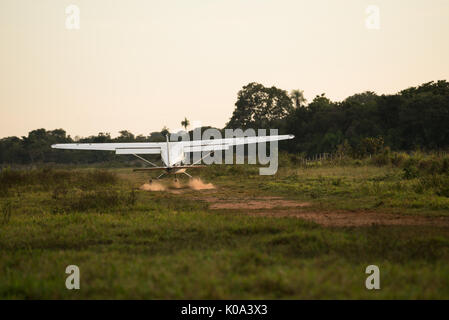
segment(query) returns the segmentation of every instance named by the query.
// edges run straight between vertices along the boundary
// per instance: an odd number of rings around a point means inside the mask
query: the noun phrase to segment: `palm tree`
[[[307,101],[304,96],[304,92],[301,90],[292,90],[290,94],[290,98],[292,99],[294,104],[296,108],[303,106],[304,106]]]
[[[169,134],[169,129],[165,126],[164,126],[161,131],[161,133],[164,137],[165,136]]]
[[[185,117],[185,118],[181,123],[181,124],[185,129],[185,131],[190,124],[189,120]]]

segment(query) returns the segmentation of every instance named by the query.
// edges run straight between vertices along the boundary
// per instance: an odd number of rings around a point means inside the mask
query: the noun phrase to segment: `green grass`
[[[411,214],[434,215],[447,215],[449,211],[449,174],[424,174],[408,179],[404,177],[404,169],[393,166],[386,166],[380,167],[367,164],[357,165],[338,165],[325,163],[312,166],[296,168],[288,167],[280,168],[276,176],[259,176],[256,167],[242,166],[238,168],[229,167],[217,175],[215,168],[207,169],[211,171],[202,173],[204,177],[223,184],[234,191],[250,193],[255,191],[269,195],[278,195],[292,199],[314,201],[317,209],[365,210]],[[240,171],[236,175],[233,171]]]
[[[147,179],[142,175],[132,174],[130,169],[105,170],[53,170],[1,174],[0,215],[0,298],[23,299],[135,298],[140,299],[316,299],[362,299],[397,298],[412,299],[449,298],[449,228],[440,226],[384,226],[328,228],[295,218],[250,217],[245,210],[211,211],[206,203],[197,199],[209,194],[203,191],[187,191],[181,194],[134,190]],[[428,216],[447,216],[449,212],[448,198],[438,192],[445,183],[445,175],[435,175],[437,181],[427,181],[434,173],[406,179],[402,168],[390,165],[379,167],[363,163],[359,165],[318,165],[306,168],[284,167],[273,177],[259,177],[256,168],[248,166],[209,168],[200,173],[205,180],[219,186],[213,195],[220,198],[278,195],[312,203],[310,210],[366,210]],[[365,268],[370,264],[379,265],[381,274],[381,291],[368,291],[365,287]],[[65,285],[65,268],[72,264],[79,265],[81,273],[81,290],[66,290]]]

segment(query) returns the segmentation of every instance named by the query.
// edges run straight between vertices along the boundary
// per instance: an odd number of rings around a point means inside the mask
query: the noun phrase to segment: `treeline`
[[[333,102],[323,94],[315,97],[311,103],[306,103],[302,91],[294,90],[289,94],[285,91],[274,87],[268,88],[256,83],[250,83],[239,92],[235,110],[227,127],[279,128],[282,133],[293,133],[297,138],[290,141],[286,147],[290,152],[303,153],[309,156],[319,153],[340,152],[357,157],[378,152],[385,147],[397,151],[409,151],[419,149],[425,151],[449,149],[449,83],[444,80],[436,82],[429,82],[417,87],[409,88],[392,95],[378,95],[373,92],[366,92],[348,97],[343,102]]]
[[[373,92],[365,92],[351,96],[340,102],[331,101],[324,94],[317,96],[309,104],[304,98],[303,92],[299,90],[287,91],[274,87],[266,87],[257,83],[249,83],[239,91],[232,116],[225,128],[268,128],[277,128],[282,133],[294,134],[296,138],[280,144],[281,148],[287,151],[308,156],[320,153],[338,153],[356,157],[374,154],[386,149],[401,151],[421,150],[426,151],[449,149],[449,83],[444,80],[409,88],[392,95],[378,95]],[[62,129],[52,130],[39,129],[31,131],[26,137],[9,137],[0,139],[0,164],[61,163],[91,163],[113,161],[128,161],[130,157],[116,156],[108,152],[91,152],[67,150],[54,150],[49,147],[55,143],[72,143],[76,141]],[[163,141],[168,129],[164,127],[160,132],[153,132],[147,136],[134,134],[124,129],[117,138],[112,138],[109,133],[100,133],[94,136],[75,140],[80,143],[125,142],[150,142]],[[189,121],[185,119],[182,123],[186,127]]]
[[[62,143],[97,143],[120,142],[156,142],[165,141],[165,134],[169,131],[165,128],[160,132],[154,132],[147,136],[140,135],[136,136],[127,130],[119,131],[120,135],[113,139],[109,133],[100,133],[96,136],[92,136],[78,139],[74,139],[62,129],[51,130],[39,129],[29,132],[28,136],[4,138],[0,140],[0,164],[22,164],[45,163],[60,163],[67,164],[71,163],[82,164],[87,164],[103,162],[113,162],[124,163],[133,158],[130,156],[116,156],[113,152],[103,151],[94,152],[73,150],[63,150],[51,149],[51,144]]]

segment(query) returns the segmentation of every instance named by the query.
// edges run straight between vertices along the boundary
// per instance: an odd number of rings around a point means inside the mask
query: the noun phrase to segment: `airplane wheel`
[[[152,177],[149,181],[149,184],[152,184],[153,180]]]

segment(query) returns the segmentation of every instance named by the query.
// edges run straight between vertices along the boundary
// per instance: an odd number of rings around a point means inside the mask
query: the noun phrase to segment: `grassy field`
[[[132,173],[130,169],[49,169],[25,171],[3,170],[0,175],[0,298],[57,299],[101,298],[152,299],[357,299],[402,298],[406,299],[449,298],[449,176],[444,159],[417,157],[385,162],[381,159],[327,163],[298,164],[295,159],[283,156],[278,175],[266,177],[259,176],[257,166],[213,166],[198,173],[204,182],[213,183],[216,189],[198,190],[185,187],[170,187],[171,181],[166,181],[166,191],[146,191],[138,189],[148,180],[146,175]],[[373,264],[379,266],[381,275],[381,290],[368,291],[365,287],[365,267]],[[79,266],[81,273],[81,290],[65,289],[65,267],[73,264]],[[366,215],[374,218],[366,224]],[[320,223],[323,216],[328,217],[325,223]]]

